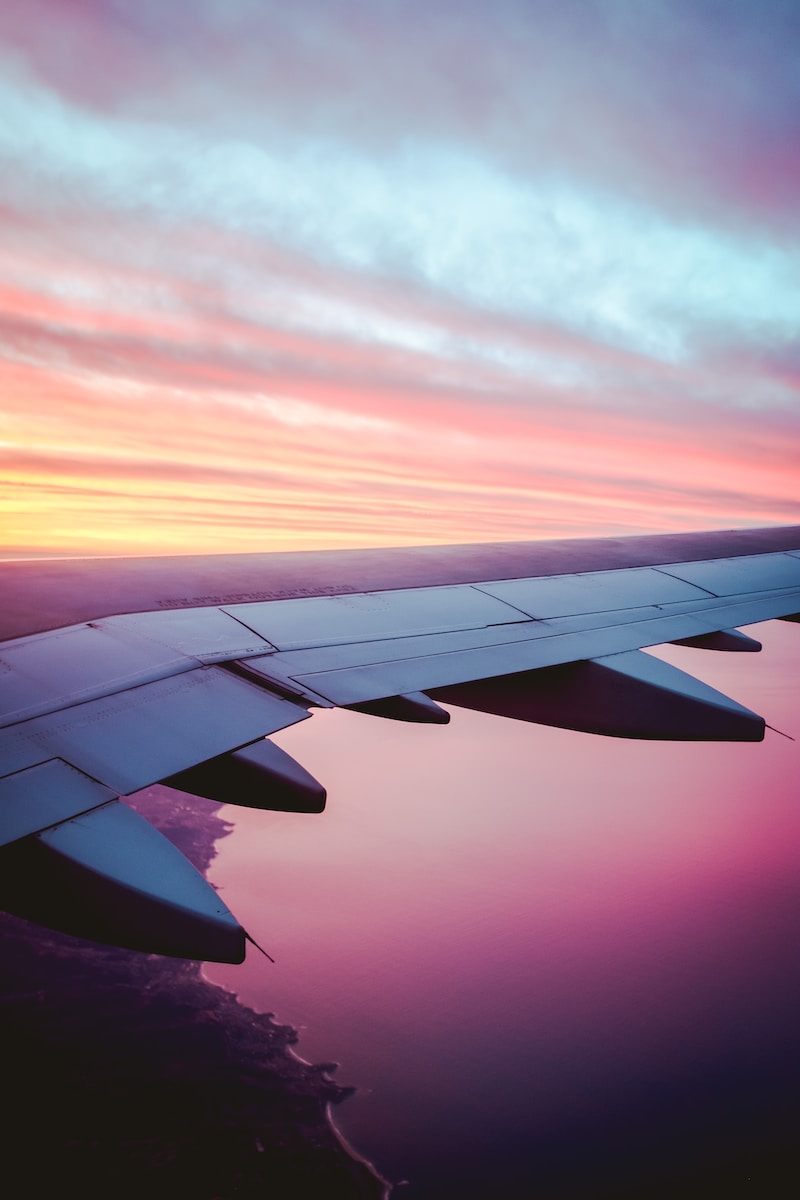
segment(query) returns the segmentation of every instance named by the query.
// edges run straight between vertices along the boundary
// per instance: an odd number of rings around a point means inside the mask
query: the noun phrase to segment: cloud
[[[800,320],[800,301],[795,283],[800,265],[799,251],[760,244],[753,237],[670,220],[627,199],[561,179],[515,175],[501,169],[484,155],[429,140],[415,141],[376,158],[345,142],[310,140],[264,146],[240,140],[217,140],[170,125],[104,117],[69,107],[40,88],[11,83],[1,99],[8,118],[0,142],[8,167],[6,193],[12,205],[40,211],[44,221],[66,220],[83,203],[112,221],[116,215],[150,221],[164,240],[185,223],[206,224],[290,249],[332,266],[413,283],[491,312],[552,321],[658,357],[673,358],[683,354],[687,335],[697,325],[722,322],[743,329],[766,326],[784,333]]]
[[[267,3],[79,4],[34,0],[1,11],[0,337],[5,408],[1,433],[21,491],[50,497],[38,537],[65,538],[83,497],[110,495],[109,512],[91,516],[110,540],[117,510],[121,537],[135,538],[135,507],[176,543],[184,524],[217,539],[235,507],[250,538],[260,527],[255,504],[307,539],[332,537],[338,519],[344,540],[507,537],[550,528],[652,528],[789,519],[797,512],[798,427],[796,341],[800,318],[795,154],[797,82],[791,68],[792,8],[768,3],[755,21],[747,6],[732,2],[722,28],[712,4],[499,2],[497,6],[309,0],[296,10]],[[62,521],[56,489],[66,487],[78,505]]]
[[[308,0],[291,7],[264,0],[175,0],[168,6],[146,2],[72,4],[67,10],[55,0],[4,5],[0,36],[33,76],[80,109],[145,121],[155,130],[166,123],[210,132],[216,141],[269,145],[277,139],[346,143],[372,158],[418,138],[479,151],[511,171],[555,173],[603,190],[623,190],[657,206],[708,217],[775,222],[776,228],[797,228],[800,194],[796,149],[800,88],[790,52],[800,36],[800,18],[795,5],[766,0],[755,10],[750,0],[729,0],[721,16],[715,0],[641,0],[636,4],[611,0],[502,0],[487,6],[450,0],[427,6],[415,0]]]

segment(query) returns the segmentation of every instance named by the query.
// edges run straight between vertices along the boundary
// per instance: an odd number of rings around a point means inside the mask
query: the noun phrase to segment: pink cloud
[[[454,160],[454,201],[465,155],[526,181],[528,199],[553,173],[569,180],[575,197],[613,186],[625,202],[687,212],[725,229],[763,214],[770,254],[791,256],[772,227],[797,191],[790,81],[778,50],[788,16],[776,13],[757,30],[739,12],[721,34],[695,6],[660,11],[646,30],[636,12],[598,3],[577,9],[544,5],[536,23],[503,2],[490,19],[479,5],[435,6],[409,21],[407,5],[311,4],[303,18],[267,5],[135,7],[40,2],[6,5],[0,15],[0,43],[10,52],[9,85],[29,100],[25,71],[58,94],[36,109],[36,136],[22,142],[19,172],[9,172],[0,232],[0,338],[5,348],[2,447],[8,546],[137,545],[151,534],[161,546],[223,547],[227,538],[256,548],[278,536],[310,545],[529,537],[544,532],[634,531],[797,520],[799,497],[796,355],[764,289],[709,317],[695,296],[670,292],[672,262],[651,260],[665,281],[651,296],[651,323],[680,333],[671,352],[651,351],[603,314],[632,307],[620,290],[649,270],[650,258],[620,276],[597,224],[596,308],[525,306],[539,269],[533,260],[514,297],[405,265],[396,248],[367,261],[341,253],[336,235],[325,245],[286,236],[225,211],[225,179],[206,207],[158,207],[179,177],[132,174],[142,195],[82,171],[81,154],[47,175],[48,121],[80,131],[82,154],[115,155],[131,128],[179,131],[269,148],[320,139],[346,171],[353,146],[379,171],[390,148],[429,139]],[[739,54],[747,81],[772,81],[773,93],[745,94],[710,34]],[[426,193],[411,191],[422,211],[398,214],[424,225]],[[317,210],[296,209],[297,226]],[[145,140],[128,150],[147,158]]]

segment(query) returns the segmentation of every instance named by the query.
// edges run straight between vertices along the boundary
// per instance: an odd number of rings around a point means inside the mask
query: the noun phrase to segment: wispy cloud
[[[352,544],[515,537],[556,530],[633,530],[797,519],[800,153],[800,89],[790,53],[799,20],[788,5],[731,3],[721,28],[711,3],[560,3],[420,6],[306,1],[294,10],[262,3],[62,4],[38,0],[0,14],[0,193],[0,344],[4,347],[2,452],[7,474],[7,545],[181,546]]]

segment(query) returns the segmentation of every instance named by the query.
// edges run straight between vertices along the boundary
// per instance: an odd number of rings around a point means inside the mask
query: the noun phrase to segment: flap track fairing
[[[0,848],[0,908],[54,929],[125,948],[186,958],[238,963],[245,957],[245,932],[206,880],[162,834],[118,799]]]
[[[670,665],[638,650],[604,657],[435,689],[431,694],[442,702],[541,724],[618,737],[655,740],[702,741],[763,741],[765,720],[700,681]]]
[[[417,723],[446,724],[450,721],[450,714],[427,695],[421,692],[415,692],[362,702],[343,706],[351,710],[394,720]]]
[[[320,813],[325,809],[326,792],[322,785],[291,756],[269,740],[262,739],[236,751],[213,758],[163,780],[169,786],[223,803],[265,810],[288,812]]]
[[[731,652],[758,652],[762,650],[762,643],[737,630],[722,630],[674,640],[671,644],[716,651]]]

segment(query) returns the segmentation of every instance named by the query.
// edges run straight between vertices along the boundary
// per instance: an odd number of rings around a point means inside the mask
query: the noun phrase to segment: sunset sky
[[[0,370],[0,550],[4,553],[163,553],[405,544],[794,523],[800,520],[800,5],[778,0],[320,0],[7,0],[0,8]]]

